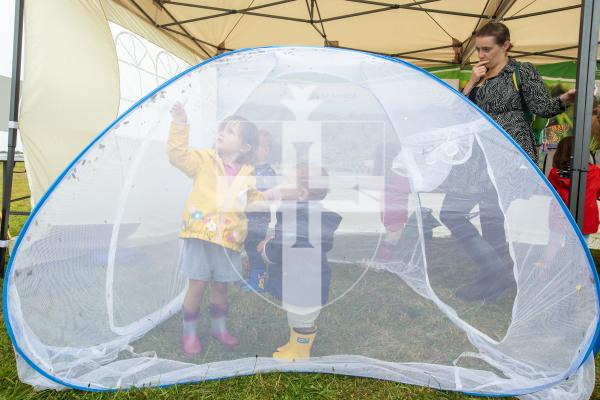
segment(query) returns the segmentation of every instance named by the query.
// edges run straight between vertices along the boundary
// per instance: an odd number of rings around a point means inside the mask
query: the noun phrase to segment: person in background
[[[553,158],[553,167],[549,174],[548,179],[568,208],[569,203],[569,196],[572,170],[571,169],[571,158],[573,142],[573,137],[569,136],[560,140]],[[586,193],[584,211],[584,224],[582,229],[582,233],[586,239],[593,233],[598,232],[599,222],[599,214],[597,200],[600,195],[600,168],[594,164],[588,162],[588,171],[586,181]],[[600,130],[600,123],[597,116],[593,116],[592,130]],[[550,224],[552,228],[552,220]]]
[[[532,114],[544,117],[550,117],[564,112],[569,104],[573,103],[576,95],[575,89],[571,89],[557,97],[550,97],[541,76],[531,63],[520,63],[513,59],[508,57],[508,52],[512,47],[509,30],[503,23],[491,22],[482,27],[476,34],[475,40],[479,61],[473,68],[470,79],[462,92],[472,101],[495,120],[516,142],[537,165],[538,155],[531,126]]]
[[[248,234],[245,243],[245,250],[248,257],[248,272],[247,281],[240,282],[242,290],[249,291],[264,292],[265,288],[266,272],[266,267],[262,258],[257,249],[258,244],[265,239],[271,218],[271,212],[270,211],[261,211],[247,212],[248,224]],[[276,181],[275,172],[268,162],[271,150],[272,139],[270,133],[265,130],[259,130],[259,143],[255,153],[255,166],[256,186],[257,190],[261,191],[271,189],[276,186]]]

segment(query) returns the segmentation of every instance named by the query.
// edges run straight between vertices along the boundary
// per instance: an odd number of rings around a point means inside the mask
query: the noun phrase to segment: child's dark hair
[[[308,191],[308,200],[317,201],[323,200],[329,192],[329,176],[327,171],[324,167],[319,167],[305,163],[300,163],[296,165],[296,172],[297,186]]]
[[[557,170],[566,171],[570,170],[571,166],[571,160],[573,137],[569,136],[565,137],[559,141],[556,151],[554,155],[552,164]]]
[[[240,138],[243,144],[248,144],[251,148],[248,152],[241,154],[236,161],[241,164],[248,163],[254,163],[256,149],[259,144],[259,133],[255,124],[242,117],[236,115],[232,115],[222,120],[218,126],[218,130],[221,131],[225,129],[229,123],[235,122],[239,123],[239,132]]]
[[[489,36],[494,37],[495,43],[501,47],[507,40],[510,41],[510,32],[507,26],[502,23],[498,22],[489,22],[477,31],[475,37],[484,37]],[[507,50],[513,49],[512,43]]]
[[[261,129],[258,131],[260,139],[261,138],[266,138],[271,141],[272,140],[272,136],[270,132],[264,129]]]

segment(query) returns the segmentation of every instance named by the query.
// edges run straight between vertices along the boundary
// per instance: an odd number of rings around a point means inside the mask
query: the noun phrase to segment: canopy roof
[[[58,0],[52,1],[28,0],[25,4],[25,69],[27,78],[23,84],[19,124],[25,150],[33,201],[37,201],[75,156],[118,115],[120,81],[129,77],[119,67],[114,40],[107,21],[117,24],[192,65],[223,51],[249,47],[279,45],[338,46],[394,56],[422,66],[444,68],[453,63],[456,71],[474,61],[472,33],[488,20],[504,21],[510,28],[514,47],[511,56],[538,64],[561,63],[572,79],[575,72],[581,3],[576,0],[471,0],[467,1],[427,0],[397,4],[359,0],[193,0],[171,1],[143,0]],[[559,72],[558,79],[568,78]]]
[[[511,56],[538,63],[576,59],[581,2],[576,0],[474,0],[466,1],[438,0],[417,0],[401,2],[356,0],[219,0],[197,1],[115,0],[133,13],[143,18],[178,40],[201,58],[208,58],[224,50],[271,45],[330,45],[364,50],[399,57],[421,65],[453,62],[466,64],[474,58],[472,33],[488,21],[502,21],[509,27],[514,44]]]

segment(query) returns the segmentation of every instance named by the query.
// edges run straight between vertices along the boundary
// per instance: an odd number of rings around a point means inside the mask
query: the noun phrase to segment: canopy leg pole
[[[1,217],[0,240],[0,276],[4,276],[4,268],[7,250],[8,250],[8,230],[10,210],[16,144],[17,140],[19,103],[20,97],[21,65],[23,30],[23,22],[24,0],[16,0],[15,5],[14,36],[13,49],[11,92],[10,115],[8,130],[8,146],[7,159],[3,173],[2,212]]]
[[[569,207],[580,229],[583,229],[586,185],[589,157],[590,159],[589,147],[591,132],[593,101],[593,94],[595,82],[600,16],[600,0],[584,0],[581,8],[580,31],[576,84],[577,94],[575,105],[573,153],[571,157],[572,175],[569,200]]]

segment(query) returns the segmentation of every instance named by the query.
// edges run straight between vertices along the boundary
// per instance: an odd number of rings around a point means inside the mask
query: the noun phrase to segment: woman
[[[476,34],[475,41],[480,61],[473,67],[470,79],[462,92],[468,97],[507,131],[536,164],[538,157],[530,122],[526,116],[522,99],[515,86],[513,75],[517,67],[517,61],[508,57],[508,52],[512,46],[510,40],[510,32],[504,24],[491,22],[482,27]],[[544,117],[550,117],[564,112],[567,106],[573,102],[575,97],[575,89],[570,90],[555,98],[550,97],[541,77],[531,63],[521,63],[520,68],[521,85],[524,102],[531,113]]]
[[[440,219],[463,248],[465,252],[480,269],[476,281],[458,290],[456,294],[458,298],[467,301],[486,300],[491,301],[501,296],[509,289],[515,287],[512,259],[506,239],[504,215],[498,201],[498,194],[487,172],[487,160],[478,143],[474,140],[471,158],[463,164],[454,166],[442,187],[446,192],[440,212]],[[471,77],[463,92],[506,130],[536,164],[537,156],[533,134],[526,116],[522,98],[515,86],[513,75],[517,67],[517,62],[506,55],[511,47],[509,29],[501,23],[489,23],[476,33],[475,41],[480,62],[474,66]],[[540,75],[530,63],[519,65],[523,98],[529,110],[535,114],[547,117],[563,112],[566,106],[574,100],[575,91],[571,90],[555,98],[550,98]],[[472,210],[478,205],[481,234],[472,222]],[[458,182],[464,182],[466,176],[472,184],[467,186]]]

